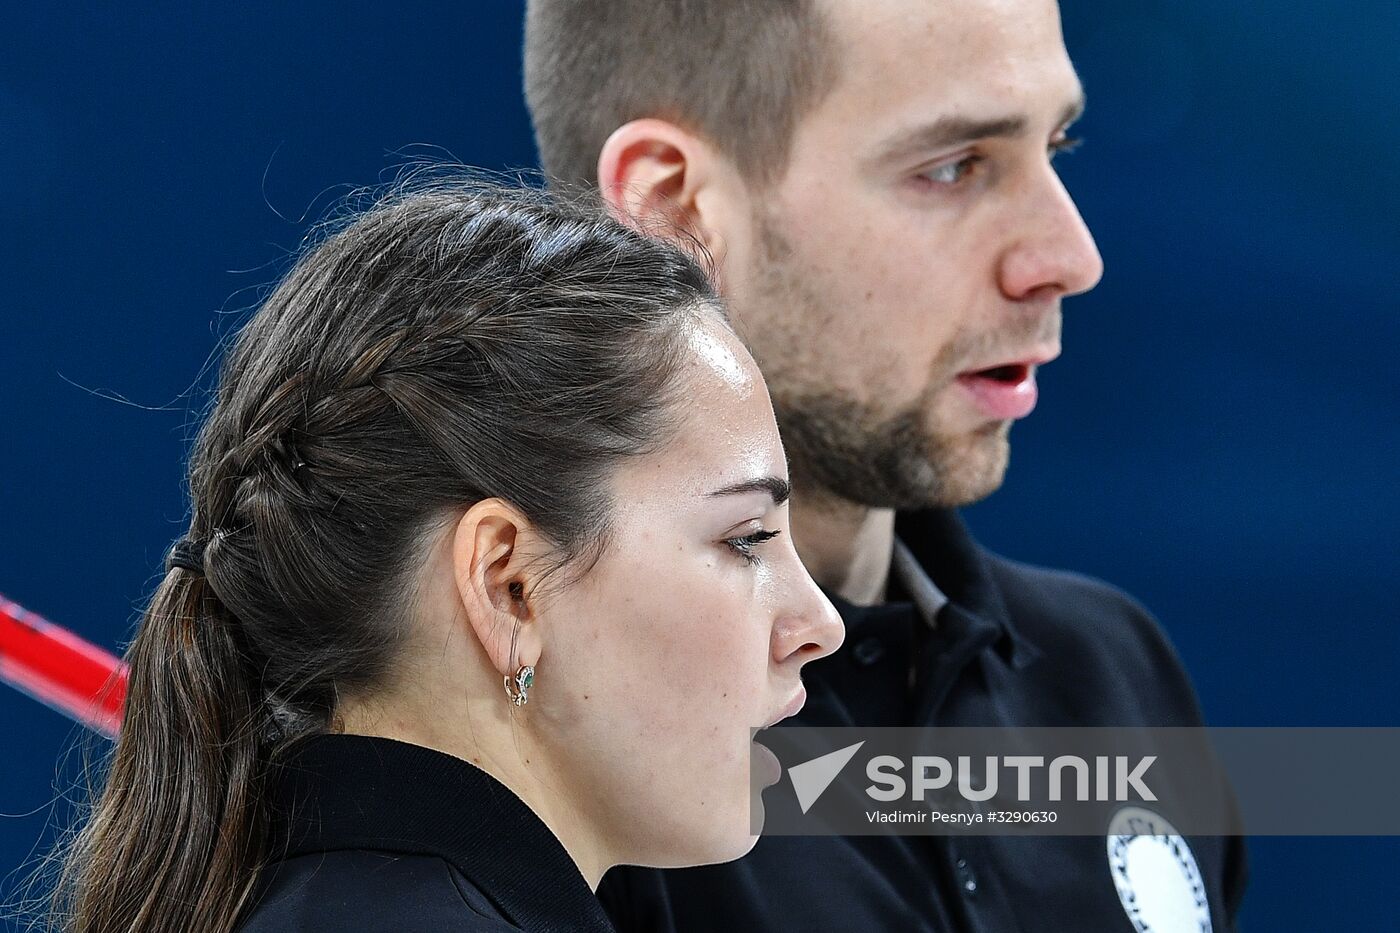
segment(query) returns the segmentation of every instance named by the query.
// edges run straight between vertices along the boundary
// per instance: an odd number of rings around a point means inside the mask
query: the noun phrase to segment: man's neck
[[[794,541],[800,557],[817,583],[853,605],[869,606],[884,601],[892,556],[895,512],[891,509],[873,508],[857,504],[804,484],[794,488],[790,516]]]

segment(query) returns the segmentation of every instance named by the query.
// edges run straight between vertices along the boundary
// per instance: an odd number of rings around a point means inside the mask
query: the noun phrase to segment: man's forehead
[[[836,91],[917,93],[922,88],[943,89],[966,97],[978,91],[1004,100],[1006,94],[1045,85],[1048,80],[1074,85],[1063,89],[1071,99],[1078,96],[1077,82],[1063,45],[1057,4],[1052,0],[823,0],[838,54]],[[965,107],[976,102],[965,98]]]

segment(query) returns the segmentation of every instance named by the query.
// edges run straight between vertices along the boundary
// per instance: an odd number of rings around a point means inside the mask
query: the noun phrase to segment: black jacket
[[[262,874],[253,908],[238,929],[243,933],[330,933],[400,933],[462,931],[608,932],[612,930],[593,892],[559,841],[529,808],[505,786],[467,762],[427,748],[382,738],[323,734],[303,741],[291,752],[275,796],[277,850],[286,854]]]
[[[899,516],[896,532],[948,599],[931,632],[905,596],[880,606],[858,607],[833,598],[846,624],[847,637],[840,651],[803,668],[809,699],[803,711],[788,723],[800,726],[1197,726],[1202,720],[1189,679],[1161,629],[1142,608],[1121,592],[1090,578],[1013,563],[977,546],[955,513],[938,511]],[[1097,933],[1130,933],[1134,928],[1122,904],[1109,863],[1106,836],[880,836],[850,837],[764,837],[747,857],[725,865],[669,871],[620,867],[608,873],[598,893],[623,933],[830,931],[894,931],[992,933],[1093,930]],[[1245,879],[1244,847],[1238,838],[1194,837],[1187,839],[1204,882],[1214,933],[1232,930]],[[912,691],[907,676],[912,661],[917,675]]]

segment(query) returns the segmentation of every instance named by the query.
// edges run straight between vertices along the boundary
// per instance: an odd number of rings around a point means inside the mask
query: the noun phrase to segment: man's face
[[[906,0],[846,0],[827,4],[839,76],[832,91],[797,125],[785,173],[767,188],[746,187],[747,207],[723,237],[722,279],[739,328],[768,380],[796,480],[870,506],[905,508],[966,504],[999,487],[1007,465],[1009,426],[1036,403],[1035,368],[1059,354],[1061,298],[1093,288],[1103,272],[1098,251],[1050,162],[1080,108],[1082,90],[1066,53],[1054,0],[971,0],[955,3]]]

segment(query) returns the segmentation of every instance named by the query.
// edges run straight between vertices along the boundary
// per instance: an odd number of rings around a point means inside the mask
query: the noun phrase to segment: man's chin
[[[933,508],[957,508],[975,503],[995,492],[1002,484],[1009,461],[1009,442],[1005,425],[997,425],[973,434],[928,441],[918,449],[908,449],[877,459],[886,465],[878,481],[867,476],[863,482],[852,481],[850,477],[830,477],[828,482],[818,482],[844,499],[869,507],[911,511]]]
[[[973,504],[989,496],[1002,486],[1009,463],[1009,422],[998,422],[955,439],[941,441],[934,453],[931,471],[935,478],[929,490],[932,495],[926,505],[933,507],[954,508]]]

